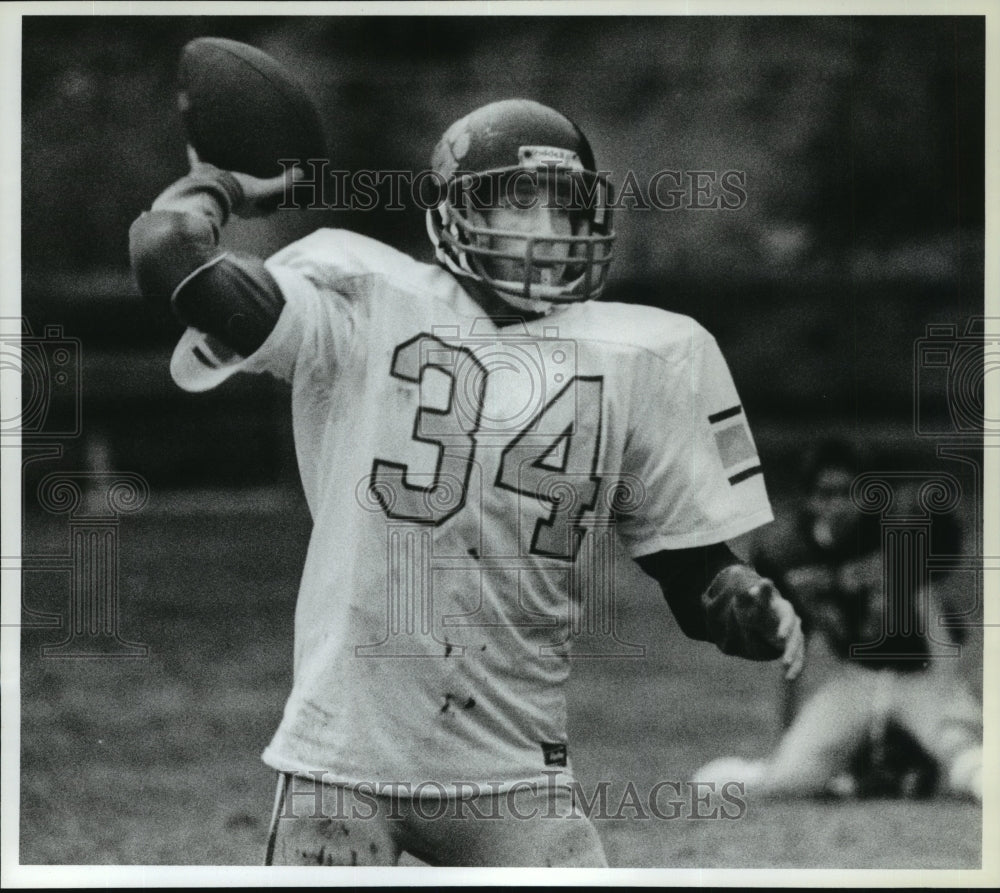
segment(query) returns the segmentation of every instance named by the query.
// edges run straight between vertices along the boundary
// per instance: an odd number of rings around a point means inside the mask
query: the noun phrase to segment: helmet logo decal
[[[570,150],[548,146],[520,146],[518,152],[519,160],[521,167],[529,167],[549,165],[553,164],[562,165],[575,170],[583,170],[584,167],[577,153]]]
[[[467,118],[463,118],[449,129],[435,148],[431,162],[432,168],[443,176],[447,181],[453,175],[470,149],[471,135],[467,122]]]

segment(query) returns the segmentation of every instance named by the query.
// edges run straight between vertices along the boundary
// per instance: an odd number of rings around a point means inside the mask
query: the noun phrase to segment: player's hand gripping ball
[[[318,112],[308,93],[279,63],[259,49],[233,40],[202,36],[191,41],[182,49],[178,77],[178,101],[188,142],[201,160],[224,170],[249,174],[258,178],[270,178],[283,173],[278,159],[293,159],[300,162],[328,157]]]
[[[190,144],[186,147],[192,174],[208,173],[214,176],[224,176],[229,178],[235,187],[230,192],[232,203],[232,214],[245,218],[265,216],[276,210],[294,182],[304,176],[302,169],[298,167],[292,168],[274,177],[266,178],[258,178],[248,174],[237,172],[228,172],[220,173],[220,169],[200,159],[195,149]]]

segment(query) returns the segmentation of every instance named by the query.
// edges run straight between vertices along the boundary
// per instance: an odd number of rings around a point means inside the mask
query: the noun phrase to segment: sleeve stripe
[[[761,465],[756,465],[731,476],[728,479],[729,483],[734,486],[753,476],[764,473]]]
[[[742,412],[742,406],[738,404],[738,405],[719,411],[708,416],[708,421],[712,424],[731,418],[738,415]]]

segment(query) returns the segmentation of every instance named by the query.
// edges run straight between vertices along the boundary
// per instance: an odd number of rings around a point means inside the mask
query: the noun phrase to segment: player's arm
[[[261,215],[268,199],[280,193],[288,181],[284,175],[267,180],[223,171],[201,162],[192,154],[192,172],[172,185],[154,201],[151,210],[140,215],[130,228],[130,254],[133,271],[142,295],[152,302],[166,304],[182,322],[214,336],[243,356],[249,356],[263,344],[279,318],[285,300],[261,258],[223,251],[219,246],[220,232],[232,214],[248,217]]]
[[[724,653],[759,660],[783,659],[787,678],[795,678],[801,670],[804,659],[804,641],[800,620],[791,604],[780,595],[772,582],[739,560],[723,542],[709,546],[676,550],[665,550],[636,559],[641,569],[658,581],[668,604],[684,633],[694,639],[713,642]]]

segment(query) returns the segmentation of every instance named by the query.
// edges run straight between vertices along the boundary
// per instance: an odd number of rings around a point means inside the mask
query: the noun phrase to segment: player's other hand
[[[226,172],[240,187],[240,198],[233,202],[232,213],[243,218],[250,218],[264,216],[274,211],[280,203],[285,192],[296,180],[301,178],[305,173],[297,167],[288,170],[275,177],[264,179],[238,172]],[[192,173],[218,170],[215,166],[200,160],[195,149],[188,144],[187,153]]]
[[[797,678],[803,668],[805,656],[805,640],[800,619],[790,602],[783,598],[769,579],[763,579],[752,587],[750,594],[768,606],[772,620],[777,622],[772,637],[777,645],[783,646],[782,663],[785,669],[785,678],[789,680]]]

